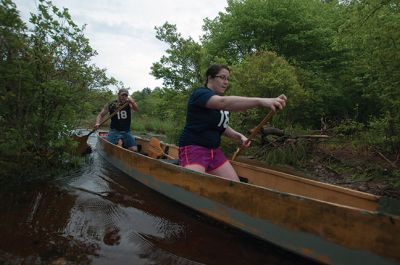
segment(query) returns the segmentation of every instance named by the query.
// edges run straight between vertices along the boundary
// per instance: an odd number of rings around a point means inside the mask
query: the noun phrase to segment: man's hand
[[[138,110],[137,104],[133,98],[129,97],[127,100],[129,104],[129,105],[131,108],[132,109],[135,111],[139,111]]]

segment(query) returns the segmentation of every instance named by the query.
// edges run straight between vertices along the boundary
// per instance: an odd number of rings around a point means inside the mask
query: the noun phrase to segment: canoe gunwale
[[[304,183],[318,187],[322,187],[321,186],[321,182],[316,181],[311,179],[302,178],[286,173],[281,172],[274,170],[260,167],[246,164],[241,162],[234,161],[230,161],[232,164],[242,166],[240,167],[245,167],[258,170],[264,172],[268,174],[277,174],[282,178],[291,179],[289,180],[295,181],[299,183]],[[363,192],[350,189],[349,188],[339,187],[335,185],[327,183],[322,184],[324,187],[328,187],[333,190],[339,193],[347,194],[351,194],[351,195],[355,194],[360,197],[371,201],[378,201],[380,197],[376,195],[370,194]]]

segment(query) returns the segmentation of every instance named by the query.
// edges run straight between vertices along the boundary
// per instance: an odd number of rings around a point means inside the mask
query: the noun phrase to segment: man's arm
[[[98,129],[102,120],[102,119],[108,112],[108,105],[107,103],[99,113],[96,118],[96,121],[95,128]]]

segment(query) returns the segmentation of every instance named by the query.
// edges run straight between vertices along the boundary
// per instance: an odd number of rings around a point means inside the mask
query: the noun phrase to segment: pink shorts
[[[179,165],[184,166],[196,164],[201,166],[205,168],[206,172],[212,171],[218,168],[224,164],[227,160],[220,148],[212,149],[200,146],[194,145],[179,147]]]

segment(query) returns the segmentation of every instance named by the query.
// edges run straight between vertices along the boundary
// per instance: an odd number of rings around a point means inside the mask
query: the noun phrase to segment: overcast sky
[[[89,38],[91,46],[99,53],[93,61],[98,67],[107,69],[107,74],[123,82],[125,86],[130,87],[132,92],[146,87],[153,88],[157,86],[162,86],[162,80],[156,80],[150,73],[152,63],[159,61],[168,45],[156,39],[154,27],[163,25],[166,21],[177,26],[177,30],[186,38],[190,36],[197,41],[202,34],[203,19],[207,17],[211,19],[215,18],[219,12],[224,12],[227,5],[226,0],[106,0],[52,0],[56,6],[68,8],[74,22],[80,26],[86,24],[85,36]],[[25,23],[30,12],[36,13],[37,0],[14,0]]]

